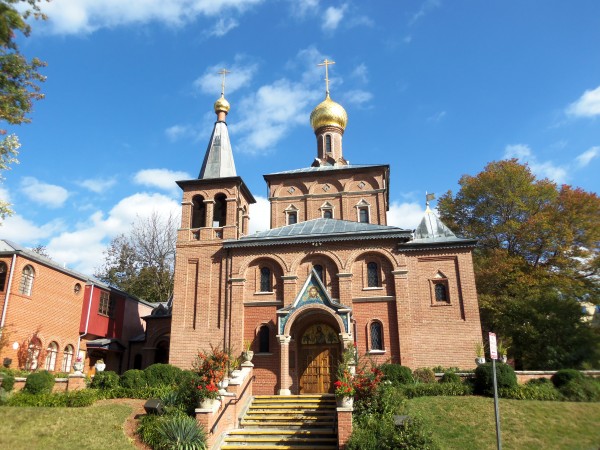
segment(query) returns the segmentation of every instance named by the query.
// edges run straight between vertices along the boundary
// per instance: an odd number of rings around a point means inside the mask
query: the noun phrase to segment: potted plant
[[[507,352],[509,348],[509,346],[505,346],[502,342],[503,341],[498,341],[497,346],[497,351],[499,359],[504,363],[507,363]]]
[[[354,346],[351,345],[343,351],[341,360],[338,366],[337,373],[337,381],[334,382],[334,393],[339,407],[345,407],[349,408],[353,406],[354,396],[356,392],[354,384],[354,371],[356,363],[355,358],[355,351]]]
[[[104,359],[98,359],[95,364],[96,371],[101,372],[105,371],[106,365],[103,360]]]
[[[199,393],[199,407],[203,409],[213,409],[220,401],[219,394],[219,390],[217,386],[212,382],[207,383],[202,383],[197,386]]]
[[[483,343],[480,341],[475,343],[475,351],[476,357],[475,361],[477,365],[480,365],[485,363],[485,358],[484,347]]]
[[[240,376],[241,374],[241,370],[239,370],[240,365],[241,361],[239,357],[231,357],[230,360],[230,368],[229,366],[230,371],[230,375],[232,378],[236,378]]]
[[[252,360],[254,353],[251,349],[252,340],[245,340],[244,342],[244,346],[245,350],[242,353],[242,357],[245,362],[249,362]]]
[[[77,356],[74,365],[73,363],[73,368],[75,372],[75,374],[81,375],[84,366],[83,359],[81,356]]]

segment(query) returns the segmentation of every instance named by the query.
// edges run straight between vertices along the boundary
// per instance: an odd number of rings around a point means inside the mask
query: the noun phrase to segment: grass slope
[[[90,407],[80,408],[47,408],[25,407],[0,407],[0,448],[7,449],[23,449],[98,450],[102,449],[121,450],[131,450],[135,448],[123,432],[123,425],[128,415],[132,412],[132,407],[125,405],[95,405]]]
[[[516,400],[500,400],[500,411],[503,449],[513,449],[596,449],[600,448],[600,403],[549,402]],[[496,449],[495,422],[493,399],[480,397],[420,397],[408,401],[409,413],[420,416],[441,449]]]

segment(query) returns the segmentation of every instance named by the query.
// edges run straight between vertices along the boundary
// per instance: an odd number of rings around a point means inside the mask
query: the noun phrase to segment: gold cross
[[[326,74],[325,78],[326,84],[326,95],[329,96],[329,85],[328,70],[328,66],[331,65],[335,64],[335,62],[327,59],[326,58],[323,62],[323,63],[318,64],[318,66],[325,66],[325,70]]]
[[[221,95],[224,96],[225,84],[225,78],[226,74],[230,73],[232,73],[224,68],[222,70],[217,73],[220,74],[222,76],[221,91]]]

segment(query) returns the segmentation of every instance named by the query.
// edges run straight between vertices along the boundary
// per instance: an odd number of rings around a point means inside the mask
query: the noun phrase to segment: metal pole
[[[497,382],[496,373],[496,360],[492,358],[493,375],[494,397],[495,416],[496,424],[497,450],[501,450],[502,448],[501,439],[500,420],[498,400]]]

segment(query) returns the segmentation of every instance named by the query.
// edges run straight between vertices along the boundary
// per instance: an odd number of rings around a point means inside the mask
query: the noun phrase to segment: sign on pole
[[[489,335],[489,339],[490,357],[495,360],[498,359],[497,350],[497,344],[496,337],[495,333],[490,332]]]

